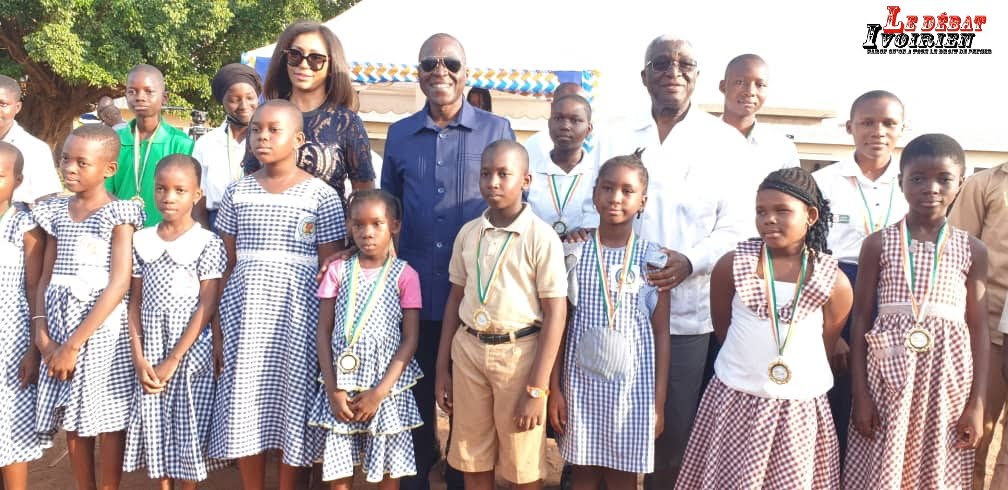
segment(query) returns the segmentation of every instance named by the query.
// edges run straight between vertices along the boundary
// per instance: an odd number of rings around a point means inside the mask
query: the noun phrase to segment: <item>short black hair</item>
[[[111,128],[103,124],[85,124],[73,129],[68,137],[76,137],[93,140],[99,142],[104,148],[106,153],[105,157],[113,160],[118,158],[121,146],[120,138],[117,132]]]
[[[486,163],[500,152],[507,151],[511,151],[516,152],[520,155],[523,162],[523,171],[528,174],[529,168],[529,156],[527,150],[519,143],[513,140],[507,139],[500,139],[489,144],[482,153],[481,158],[481,165]]]
[[[387,217],[401,221],[401,205],[398,199],[390,193],[381,189],[366,189],[354,192],[349,199],[347,211],[347,218],[349,219],[355,207],[367,202],[380,202],[384,204]]]
[[[585,98],[579,95],[575,94],[567,94],[555,99],[551,102],[551,109],[555,105],[561,102],[570,100],[582,105],[584,107],[588,120],[591,121],[592,117],[592,110],[590,102]]]
[[[127,74],[127,79],[136,74],[146,74],[153,75],[160,84],[162,89],[166,89],[164,76],[160,69],[152,65],[143,63],[134,66]]]
[[[641,156],[645,148],[638,148],[634,153],[627,155],[622,155],[613,157],[603,163],[599,169],[597,179],[605,175],[616,170],[618,168],[626,168],[638,172],[645,191],[648,187],[649,183],[649,174],[647,169],[643,163]]]
[[[855,99],[851,106],[850,111],[849,119],[853,121],[856,109],[862,104],[872,100],[883,99],[891,100],[895,102],[899,105],[901,112],[905,114],[905,107],[902,101],[894,94],[888,91],[882,90],[872,90],[861,95]]]
[[[0,141],[0,154],[5,154],[13,157],[13,169],[15,177],[19,177],[23,176],[24,163],[24,159],[23,155],[17,147],[10,143],[4,141]]]
[[[734,68],[751,63],[760,65],[767,66],[766,62],[761,56],[754,54],[748,53],[737,56],[731,60],[729,62],[726,66],[724,78],[727,79],[728,75],[728,72]]]
[[[931,133],[918,136],[909,142],[901,152],[899,165],[901,173],[913,160],[920,158],[950,158],[961,171],[961,175],[965,175],[966,166],[964,150],[956,140],[946,134],[936,133]]]
[[[13,93],[19,101],[22,99],[22,93],[20,84],[14,79],[8,76],[4,75],[0,75],[0,90],[6,90]]]
[[[294,131],[304,131],[304,126],[303,114],[293,103],[285,99],[272,99],[265,102],[259,106],[251,118],[255,119],[258,114],[266,108],[273,107],[281,108],[290,115],[292,120],[294,123]]]
[[[180,154],[171,154],[161,159],[157,164],[155,168],[155,175],[164,169],[172,167],[178,167],[191,169],[195,174],[197,185],[201,184],[202,174],[202,166],[196,159],[188,155]]]
[[[828,233],[832,216],[829,201],[825,198],[815,180],[809,172],[799,167],[788,167],[771,172],[760,184],[758,190],[775,190],[792,196],[810,206],[817,208],[819,215],[817,222],[811,226],[806,234],[805,241],[807,247],[817,253],[832,253],[828,248]]]

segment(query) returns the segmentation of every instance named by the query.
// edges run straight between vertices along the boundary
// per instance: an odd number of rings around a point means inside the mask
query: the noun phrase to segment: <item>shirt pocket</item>
[[[902,391],[906,383],[910,365],[915,355],[906,348],[904,335],[899,331],[888,330],[879,332],[871,331],[864,334],[868,352],[867,363],[869,383],[882,385],[877,387],[880,393],[897,394]]]

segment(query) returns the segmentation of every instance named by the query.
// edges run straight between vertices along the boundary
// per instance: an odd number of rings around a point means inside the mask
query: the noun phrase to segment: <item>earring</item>
[[[642,209],[639,209],[637,213],[637,218],[638,220],[641,219],[642,215]]]

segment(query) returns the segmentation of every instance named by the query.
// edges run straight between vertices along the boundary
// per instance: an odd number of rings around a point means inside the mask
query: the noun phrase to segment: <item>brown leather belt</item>
[[[468,333],[476,337],[481,343],[491,345],[496,345],[508,343],[513,343],[518,339],[539,332],[542,328],[538,326],[531,326],[522,328],[505,334],[491,333],[485,333],[474,329],[466,325],[464,330]]]

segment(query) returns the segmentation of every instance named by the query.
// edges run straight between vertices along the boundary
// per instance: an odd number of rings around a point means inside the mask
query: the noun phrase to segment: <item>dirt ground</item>
[[[50,449],[41,459],[30,465],[29,488],[36,489],[70,489],[74,488],[69,462],[65,452],[65,445],[63,437],[58,437],[54,448]],[[240,480],[236,468],[230,467],[213,472],[207,481],[200,485],[200,489],[215,490],[232,490],[240,487]],[[549,476],[545,481],[547,489],[554,490],[559,488],[559,480],[563,462],[555,445],[551,439],[547,448],[547,462],[549,469]],[[122,489],[141,490],[158,488],[146,476],[143,472],[133,472],[124,475]],[[999,423],[991,445],[993,449],[988,457],[987,470],[987,485],[992,474],[996,455],[1002,436]],[[443,464],[442,460],[431,474],[431,485],[433,490],[441,490],[445,488],[440,471]],[[275,462],[267,470],[267,488],[275,488]],[[447,433],[447,417],[439,417],[438,423],[441,440],[445,440]],[[359,476],[353,488],[361,489],[373,487],[365,482]]]
[[[30,465],[29,489],[74,489],[74,483],[63,437],[59,435],[54,442],[55,446],[46,452],[41,459]],[[232,490],[240,488],[240,479],[236,468],[232,466],[213,472],[208,479],[199,488],[209,490]],[[551,473],[545,482],[548,489],[558,489],[562,462],[555,444],[550,440],[547,450],[547,462]],[[121,488],[131,490],[157,489],[157,485],[148,478],[143,471],[124,474]],[[445,488],[441,474],[443,462],[439,462],[431,476],[432,489],[441,490]],[[267,467],[267,488],[275,488],[276,482],[275,460]],[[446,440],[447,430],[447,417],[439,417],[438,428],[442,440]],[[367,483],[358,475],[354,488],[363,489],[373,487]]]

